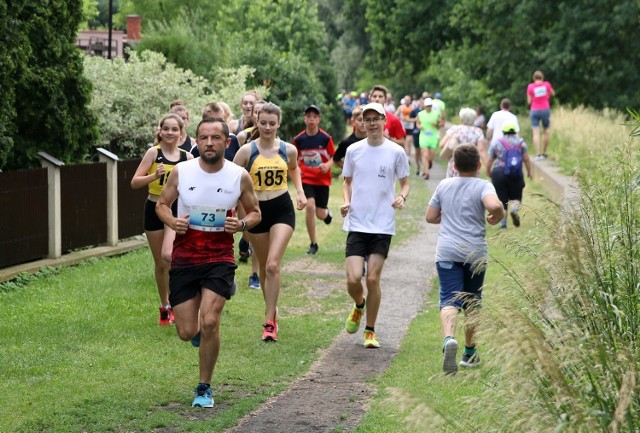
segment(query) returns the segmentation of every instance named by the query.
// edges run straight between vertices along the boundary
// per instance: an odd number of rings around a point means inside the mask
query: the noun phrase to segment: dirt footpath
[[[356,334],[342,333],[314,364],[306,375],[292,384],[288,390],[266,402],[261,408],[243,418],[237,427],[230,429],[227,433],[264,433],[278,432],[287,433],[332,432],[336,431],[349,432],[356,429],[369,406],[369,401],[376,391],[368,381],[388,368],[393,357],[398,353],[401,341],[410,323],[423,308],[426,294],[430,289],[430,283],[435,271],[434,259],[438,227],[422,221],[415,226],[421,230],[402,245],[393,245],[383,270],[381,283],[383,296],[375,330],[382,347],[378,350],[362,348],[362,329]],[[439,165],[434,165],[428,186],[432,191],[445,173]]]

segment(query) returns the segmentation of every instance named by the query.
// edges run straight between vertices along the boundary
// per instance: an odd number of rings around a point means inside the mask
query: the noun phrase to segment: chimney
[[[130,42],[135,41],[139,41],[141,38],[141,22],[142,18],[138,15],[127,15],[127,40]]]

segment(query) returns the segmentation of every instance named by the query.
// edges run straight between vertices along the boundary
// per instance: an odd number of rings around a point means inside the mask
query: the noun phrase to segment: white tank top
[[[207,173],[199,167],[199,157],[181,164],[178,173],[178,216],[189,214],[189,229],[210,232],[224,231],[224,221],[230,210],[237,206],[241,191],[241,178],[244,168],[226,160],[222,169],[215,173]]]

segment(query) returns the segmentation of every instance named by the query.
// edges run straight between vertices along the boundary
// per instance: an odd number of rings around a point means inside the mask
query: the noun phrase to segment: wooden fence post
[[[114,154],[103,148],[97,148],[99,155],[99,160],[106,163],[107,185],[107,245],[114,246],[118,244],[118,174],[117,167],[118,157]]]
[[[48,223],[49,227],[48,244],[48,258],[56,259],[61,257],[62,240],[61,235],[61,191],[60,168],[65,165],[64,163],[45,152],[37,152],[41,159],[41,163],[42,167],[47,168],[48,178]]]

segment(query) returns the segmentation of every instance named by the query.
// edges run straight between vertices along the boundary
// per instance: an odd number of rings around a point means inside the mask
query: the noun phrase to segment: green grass
[[[485,393],[491,393],[496,386],[495,379],[500,376],[500,368],[490,362],[491,353],[500,348],[493,346],[491,336],[483,334],[480,327],[478,348],[483,364],[479,369],[461,369],[455,377],[445,376],[442,372],[442,339],[439,319],[437,277],[429,294],[425,309],[412,323],[402,344],[400,352],[392,362],[391,368],[373,381],[378,390],[371,409],[355,432],[360,433],[394,432],[401,433],[425,432],[474,431],[480,426],[491,425],[493,414],[490,407],[478,402]],[[497,303],[509,294],[500,292],[507,274],[502,264],[514,270],[514,257],[508,247],[513,238],[535,237],[539,228],[536,222],[536,212],[546,204],[539,186],[530,183],[525,190],[522,225],[517,231],[511,226],[506,232],[495,227],[488,227],[490,262],[485,280],[483,311],[493,313]],[[464,322],[462,313],[458,321],[457,339],[464,342],[462,326]],[[498,401],[500,396],[491,396]],[[482,427],[479,431],[488,431]]]
[[[250,266],[241,264],[236,275],[240,291],[225,307],[222,324],[222,349],[213,379],[217,406],[211,411],[192,410],[189,406],[197,377],[197,350],[178,339],[173,328],[156,326],[158,301],[148,249],[109,259],[92,260],[75,267],[45,272],[37,277],[0,285],[1,316],[0,333],[3,379],[0,383],[0,417],[5,431],[148,431],[156,429],[172,431],[217,431],[236,424],[238,419],[287,387],[290,382],[301,376],[342,330],[344,315],[350,303],[342,274],[345,236],[338,208],[342,201],[341,181],[334,179],[330,203],[335,219],[331,225],[317,224],[320,252],[315,258],[304,255],[309,243],[302,212],[297,212],[297,228],[284,258],[283,287],[279,304],[281,328],[277,345],[264,345],[259,338],[264,306],[260,291],[246,288]],[[511,403],[509,386],[526,383],[529,378],[509,377],[515,370],[504,370],[497,364],[509,354],[503,335],[480,331],[479,349],[484,364],[476,371],[461,370],[454,378],[441,374],[441,338],[436,289],[430,292],[425,308],[412,323],[389,370],[372,380],[378,391],[357,432],[403,432],[494,431]],[[545,281],[544,269],[540,267],[545,258],[545,215],[556,208],[537,194],[543,193],[536,184],[530,184],[525,191],[525,204],[522,228],[501,231],[495,227],[488,227],[490,263],[487,273],[483,314],[509,331],[511,326],[501,314],[511,302],[517,312],[531,307],[526,298],[526,287],[514,287],[511,276],[527,275],[525,286]],[[394,247],[411,237],[423,220],[430,193],[421,180],[411,177],[412,190],[406,208],[397,213],[398,232],[393,242]],[[552,143],[562,147],[549,152],[569,168],[581,163],[563,137],[572,136],[568,125]],[[567,115],[565,119],[581,122],[583,113],[579,112]],[[538,276],[524,271],[537,266],[541,271]]]
[[[345,234],[338,208],[342,201],[341,181],[335,178],[331,193],[330,205],[335,221],[328,226],[319,221],[317,226],[320,248],[319,256],[309,257],[304,254],[309,243],[302,212],[297,212],[297,228],[283,261],[282,291],[279,304],[281,329],[278,344],[264,344],[260,338],[264,306],[261,291],[247,288],[250,265],[240,265],[236,275],[239,291],[225,306],[221,327],[222,347],[212,384],[216,397],[216,407],[210,411],[191,410],[190,404],[198,376],[197,349],[177,338],[174,327],[158,327],[157,322],[158,299],[152,272],[152,260],[147,248],[118,257],[88,260],[77,266],[64,268],[0,285],[0,302],[3,306],[0,324],[0,362],[3,366],[3,379],[0,383],[2,430],[15,432],[124,431],[150,431],[158,428],[176,431],[218,431],[236,424],[238,419],[287,387],[290,382],[301,376],[343,329],[343,320],[350,303],[343,276]],[[427,198],[423,182],[416,179],[408,207],[398,213],[398,235],[393,243],[407,239],[415,229],[416,219],[422,219]],[[320,270],[310,275],[307,271],[311,266]]]

